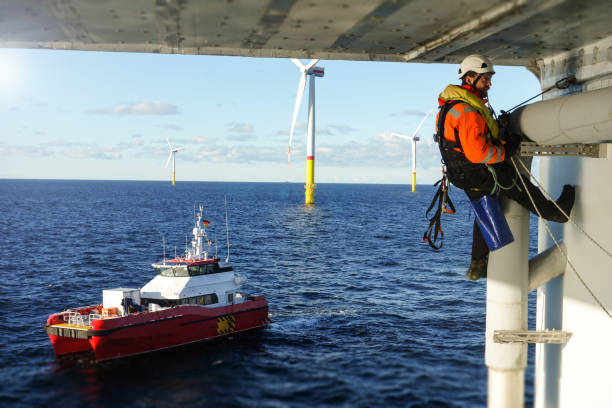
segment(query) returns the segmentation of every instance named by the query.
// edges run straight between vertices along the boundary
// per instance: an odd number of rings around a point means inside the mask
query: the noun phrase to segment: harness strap
[[[442,178],[435,183],[434,186],[439,185],[439,187],[434,197],[425,214],[427,219],[429,220],[429,225],[422,239],[429,244],[434,250],[438,250],[442,248],[444,234],[441,225],[441,217],[442,213],[455,214],[455,208],[448,194],[448,180],[445,172],[443,172]],[[429,213],[436,205],[437,202],[437,207],[435,212],[431,218],[427,217]],[[436,244],[439,237],[439,245]]]
[[[463,101],[459,100],[448,100],[440,107],[440,111],[438,117],[437,129],[437,133],[435,137],[436,142],[438,142],[441,153],[444,158],[443,150],[450,149],[454,149],[456,146],[463,154],[464,151],[457,131],[455,129],[455,142],[452,142],[444,138],[445,128],[444,124],[445,122],[446,116],[453,106]]]

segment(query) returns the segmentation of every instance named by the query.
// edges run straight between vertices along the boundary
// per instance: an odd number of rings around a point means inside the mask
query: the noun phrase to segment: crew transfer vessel
[[[263,295],[253,296],[244,294],[239,290],[246,278],[234,273],[233,268],[226,263],[222,266],[217,256],[208,256],[213,243],[208,238],[205,227],[211,224],[203,218],[203,208],[196,214],[191,247],[186,249],[185,256],[168,259],[164,256],[161,262],[152,264],[157,275],[142,288],[119,288],[103,290],[102,304],[75,308],[50,315],[44,328],[52,343],[56,357],[77,353],[93,352],[95,361],[100,361],[136,355],[236,334],[266,327],[269,323],[267,301]]]

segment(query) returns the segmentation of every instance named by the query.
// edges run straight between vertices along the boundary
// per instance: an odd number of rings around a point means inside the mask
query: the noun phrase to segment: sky
[[[182,150],[176,153],[176,181],[305,182],[306,136],[308,89],[304,93],[293,143],[291,165],[287,161],[288,138],[300,74],[298,68],[288,59],[39,50],[0,49],[0,178],[38,179],[165,180],[171,180],[172,163],[165,167],[169,154],[167,139]],[[458,65],[344,61],[330,60],[317,63],[325,69],[325,77],[316,79],[316,139],[315,182],[320,183],[374,183],[411,184],[411,142],[390,135],[394,132],[412,135],[427,112],[437,105],[437,96],[447,84],[457,84]],[[494,110],[508,109],[540,92],[539,81],[523,67],[497,67],[489,99]],[[440,175],[440,153],[432,141],[435,110],[421,128],[417,145],[417,184],[434,182]]]

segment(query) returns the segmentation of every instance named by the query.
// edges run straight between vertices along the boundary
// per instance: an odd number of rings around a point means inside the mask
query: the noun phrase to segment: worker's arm
[[[505,158],[505,149],[501,146],[496,146],[486,137],[488,130],[484,118],[472,108],[465,108],[458,122],[459,128],[459,135],[464,151],[466,158],[473,163],[492,164],[502,162]]]

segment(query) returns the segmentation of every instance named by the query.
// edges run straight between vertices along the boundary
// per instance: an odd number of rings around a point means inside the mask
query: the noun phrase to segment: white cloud
[[[251,124],[242,123],[233,121],[235,122],[228,123],[228,130],[229,132],[240,133],[252,134],[254,131],[254,126]]]
[[[184,130],[183,129],[181,126],[173,124],[166,124],[162,126],[161,127],[161,128],[169,130],[178,131]]]
[[[354,128],[349,125],[343,124],[339,124],[335,125],[331,125],[330,127],[342,134],[347,134],[355,132],[357,129]]]
[[[36,158],[52,156],[53,155],[53,151],[43,146],[28,146],[6,145],[0,145],[0,156],[23,156],[31,158]]]
[[[230,133],[227,137],[228,140],[237,141],[244,141],[255,138],[254,131],[254,127],[252,124],[248,124],[234,121],[227,124],[227,129]]]
[[[196,144],[210,144],[215,143],[217,139],[215,138],[209,138],[197,136],[194,136],[188,140],[188,142]]]
[[[237,141],[244,141],[248,140],[253,139],[253,135],[248,133],[244,134],[231,134],[226,137],[228,139],[226,140]]]
[[[106,147],[91,146],[87,147],[78,147],[70,149],[65,150],[63,154],[68,157],[78,159],[94,159],[113,160],[117,160],[122,158],[121,153],[112,147]]]
[[[405,109],[399,112],[390,113],[389,116],[395,117],[402,116],[412,116],[423,117],[428,113],[423,111],[412,109]]]
[[[127,148],[131,148],[135,147],[144,146],[144,141],[141,135],[137,134],[134,134],[130,136],[129,140],[124,141],[119,143],[118,146],[123,149]]]
[[[120,105],[105,109],[100,109],[92,111],[90,113],[105,114],[128,115],[174,115],[179,113],[176,105],[155,101],[151,102],[142,101],[131,105]]]

